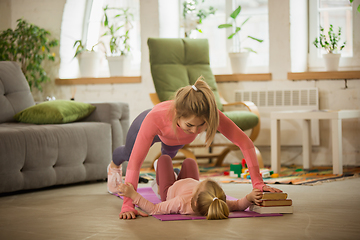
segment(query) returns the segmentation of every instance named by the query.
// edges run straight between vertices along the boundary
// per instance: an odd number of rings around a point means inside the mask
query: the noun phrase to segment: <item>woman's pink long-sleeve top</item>
[[[157,204],[153,204],[153,203],[147,200],[138,193],[137,196],[132,203],[138,205],[142,210],[146,211],[149,215],[178,213],[183,214],[195,214],[191,207],[191,199],[193,194],[196,190],[197,186],[200,182],[191,178],[187,178],[176,181],[168,190],[166,201]],[[242,211],[249,207],[253,203],[249,202],[245,197],[239,200],[227,200],[226,202],[228,206],[230,211],[234,211],[238,210]]]
[[[140,169],[155,136],[158,135],[163,143],[171,146],[188,144],[194,141],[198,134],[186,134],[178,125],[175,133],[172,127],[172,121],[173,117],[170,113],[170,109],[172,106],[172,101],[165,101],[154,106],[152,110],[146,116],[141,126],[132,150],[127,168],[125,182],[131,183],[137,190]],[[243,154],[248,167],[252,182],[253,187],[261,190],[264,185],[260,172],[254,146],[252,142],[244,132],[232,121],[219,110],[219,122],[218,131],[224,135],[228,139],[240,148]],[[124,197],[121,213],[132,211],[136,213],[131,198]]]

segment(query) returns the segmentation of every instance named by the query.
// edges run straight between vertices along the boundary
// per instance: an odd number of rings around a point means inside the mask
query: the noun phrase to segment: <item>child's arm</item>
[[[248,201],[253,203],[257,205],[261,205],[259,204],[263,201],[261,199],[263,195],[263,193],[258,189],[253,189],[252,192],[247,195],[246,196],[246,197]]]
[[[129,197],[132,201],[132,203],[138,205],[141,209],[145,211],[151,215],[162,214],[179,213],[181,204],[177,198],[175,198],[157,204],[153,204],[153,203],[147,200],[138,193],[135,190],[131,183],[125,183],[124,185],[122,182],[118,188],[119,192],[120,191],[119,195],[122,196]]]
[[[132,198],[130,199],[133,200],[139,195],[135,190],[132,184],[128,182],[126,183],[120,183],[119,187],[118,188],[120,197],[121,196]]]
[[[228,206],[230,211],[243,211],[253,204],[259,205],[261,201],[262,196],[262,192],[258,189],[253,189],[252,192],[247,195],[243,198],[238,200],[227,200],[226,202]]]

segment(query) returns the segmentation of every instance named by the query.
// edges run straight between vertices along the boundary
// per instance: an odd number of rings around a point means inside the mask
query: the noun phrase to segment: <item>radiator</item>
[[[290,89],[268,90],[237,90],[235,93],[235,101],[253,101],[258,108],[260,113],[261,127],[260,133],[254,144],[258,146],[270,146],[270,113],[273,111],[302,110],[319,110],[319,105],[318,88],[304,88],[302,89]],[[281,120],[281,145],[290,146],[302,146],[302,125],[300,121],[296,120]],[[319,120],[311,120],[312,145],[318,146],[320,144],[319,133]]]

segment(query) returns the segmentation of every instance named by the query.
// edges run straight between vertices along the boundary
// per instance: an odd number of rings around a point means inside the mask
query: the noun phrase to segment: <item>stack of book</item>
[[[252,205],[250,208],[251,211],[253,211],[257,212],[261,214],[266,213],[293,213],[293,211],[292,200],[287,198],[289,194],[283,192],[279,193],[263,192],[262,201],[263,202],[259,205],[261,206],[256,205]]]

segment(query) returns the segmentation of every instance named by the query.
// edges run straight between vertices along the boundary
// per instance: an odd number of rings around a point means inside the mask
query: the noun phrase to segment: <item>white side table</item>
[[[303,124],[303,168],[307,169],[311,168],[311,123],[310,119],[326,119],[331,121],[332,142],[333,166],[333,174],[343,174],[342,140],[342,119],[360,118],[360,110],[340,110],[336,111],[330,110],[326,110],[312,111],[307,110],[303,111],[285,111],[271,112],[271,168],[276,174],[281,170],[280,157],[280,120],[287,119],[298,119],[302,120]]]

